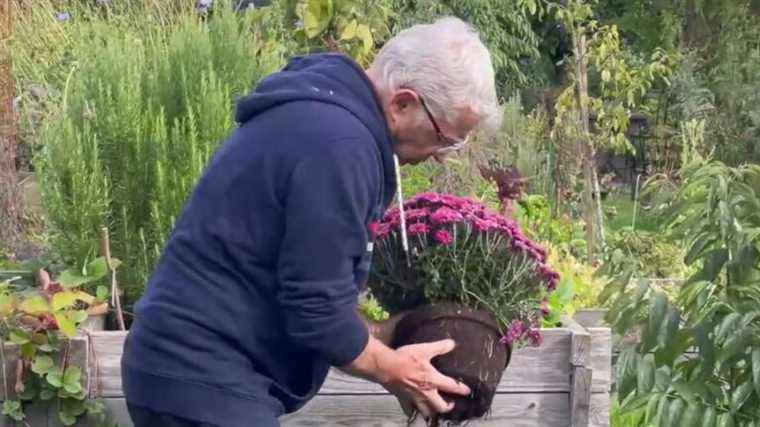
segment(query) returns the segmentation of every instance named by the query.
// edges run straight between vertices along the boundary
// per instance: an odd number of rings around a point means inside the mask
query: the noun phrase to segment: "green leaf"
[[[662,325],[658,337],[658,344],[659,348],[663,349],[671,347],[679,329],[680,323],[680,311],[677,309],[669,308],[665,321]]]
[[[63,384],[79,384],[81,379],[82,371],[80,367],[74,366],[70,366],[66,368],[65,373],[63,379]],[[75,393],[77,392],[72,392]]]
[[[333,11],[333,4],[332,0],[308,0],[308,3],[304,12],[303,20],[305,32],[308,38],[313,38],[319,35],[326,30],[332,19]]]
[[[49,372],[55,365],[53,360],[50,356],[46,355],[38,355],[34,360],[32,364],[31,369],[35,374],[43,375]]]
[[[81,384],[77,382],[78,383],[71,383],[73,384],[65,383],[64,384],[64,390],[72,395],[74,395],[78,393],[82,390],[82,386]]]
[[[714,407],[708,406],[706,410],[703,415],[702,427],[716,427],[716,411]]]
[[[718,425],[720,427],[733,427],[734,425],[734,421],[733,417],[731,413],[724,413],[720,415]]]
[[[697,399],[700,394],[698,390],[693,386],[680,380],[676,380],[671,385],[675,391],[679,394],[679,396],[685,400],[690,403],[695,403],[698,401]]]
[[[731,313],[726,315],[721,323],[717,329],[716,334],[716,341],[721,342],[725,340],[729,332],[734,332],[735,327],[737,323],[741,318],[741,314],[737,313]]]
[[[647,326],[642,338],[642,352],[649,352],[656,344],[657,335],[664,321],[668,306],[667,298],[665,294],[661,292],[655,294],[654,299],[650,302],[650,306]]]
[[[752,366],[753,382],[756,394],[760,399],[760,347],[755,347],[752,352],[751,356],[752,362]]]
[[[363,24],[358,26],[356,32],[358,38],[362,40],[363,44],[363,48],[364,52],[370,52],[374,44],[374,41],[372,35],[368,26]]]
[[[17,421],[21,421],[25,419],[25,415],[22,408],[21,402],[17,400],[7,400],[3,402],[2,414],[7,416]]]
[[[631,395],[624,401],[620,408],[621,412],[624,413],[634,411],[643,407],[647,404],[651,396],[650,394]]]
[[[739,385],[733,392],[731,396],[731,407],[734,413],[740,411],[742,407],[747,400],[750,396],[752,392],[753,386],[752,382],[747,381]]]
[[[686,427],[691,427],[699,425],[699,420],[701,420],[701,414],[702,410],[701,407],[695,404],[689,404],[685,410],[684,409],[683,415],[680,420],[680,425]]]
[[[354,19],[344,27],[340,39],[343,40],[349,40],[353,39],[356,35],[357,26],[358,24],[356,20]]]
[[[0,317],[5,317],[13,311],[13,307],[15,302],[15,298],[10,294],[6,292],[2,292],[0,295]]]
[[[668,426],[677,426],[683,414],[684,406],[685,408],[684,402],[680,399],[676,399],[669,405]]]
[[[83,414],[86,410],[85,402],[80,400],[74,399],[67,399],[62,402],[62,410],[71,415],[77,417]]]
[[[110,291],[108,287],[101,285],[97,287],[96,292],[96,299],[99,301],[103,301],[107,300],[110,296]]]
[[[722,248],[710,252],[710,255],[700,273],[700,278],[705,281],[712,282],[717,278],[726,262],[728,259],[728,249]]]
[[[46,379],[49,384],[57,389],[61,388],[63,385],[63,374],[59,368],[48,372]]]
[[[37,345],[30,341],[30,342],[21,345],[21,349],[22,357],[27,360],[32,360],[35,356],[37,352]]]
[[[59,411],[58,416],[59,414],[59,421],[66,426],[71,426],[75,424],[77,420],[76,417],[64,411]]]
[[[659,405],[660,397],[661,395],[657,393],[652,394],[648,396],[650,396],[647,403],[645,413],[645,419],[649,421],[653,420],[657,413],[657,408]]]
[[[68,270],[65,270],[59,275],[58,280],[61,285],[65,288],[71,288],[76,287],[89,282],[93,279],[88,276],[78,274]]]
[[[56,351],[56,349],[52,346],[49,344],[43,344],[38,346],[38,350],[44,352],[48,353]]]
[[[19,329],[14,329],[10,331],[9,337],[10,341],[18,345],[22,345],[31,341],[27,333]]]
[[[108,265],[106,261],[105,257],[99,257],[90,262],[87,266],[87,275],[91,281],[95,281],[107,276],[109,272]],[[111,258],[111,267],[115,270],[121,265],[121,261],[115,258]]]
[[[64,292],[59,292],[53,295],[52,302],[53,310],[58,311],[71,306],[75,304],[77,300],[77,297],[75,293],[71,291],[62,291]]]
[[[730,363],[735,358],[744,354],[746,350],[746,342],[748,339],[750,333],[748,329],[744,329],[728,337],[718,354],[718,361],[722,363]]]
[[[75,324],[80,324],[83,322],[87,320],[88,316],[87,311],[83,310],[77,310],[73,312],[72,319]]]
[[[30,298],[23,301],[19,304],[19,309],[22,311],[32,315],[42,314],[43,313],[49,312],[50,308],[48,303],[43,297],[39,295],[35,295]]]
[[[46,401],[51,399],[56,396],[56,391],[53,389],[47,388],[45,388],[41,390],[39,395],[41,400]]]
[[[647,393],[651,391],[654,385],[655,375],[655,369],[652,354],[647,354],[642,358],[637,367],[637,389],[639,393]]]
[[[66,313],[62,312],[55,312],[54,315],[60,331],[68,338],[72,338],[76,335],[77,331],[74,322],[70,320]]]

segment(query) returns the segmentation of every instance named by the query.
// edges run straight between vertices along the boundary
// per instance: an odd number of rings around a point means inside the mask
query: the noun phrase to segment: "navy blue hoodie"
[[[179,217],[143,297],[135,306],[136,318],[128,337],[122,362],[124,389],[128,403],[207,422],[235,419],[250,421],[257,410],[271,410],[276,416],[297,410],[319,390],[331,365],[340,367],[356,359],[368,341],[368,330],[356,312],[357,295],[369,272],[371,242],[368,224],[382,214],[392,200],[395,188],[391,136],[377,95],[362,69],[348,58],[332,53],[295,58],[285,69],[264,79],[253,93],[239,102],[235,117],[240,126],[218,150]]]

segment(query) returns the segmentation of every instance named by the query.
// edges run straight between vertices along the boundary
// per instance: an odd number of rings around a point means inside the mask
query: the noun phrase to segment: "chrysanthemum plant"
[[[429,304],[454,303],[489,311],[497,320],[504,334],[502,342],[515,348],[525,344],[537,346],[543,341],[539,329],[544,316],[548,315],[547,299],[558,283],[559,275],[547,265],[545,250],[525,236],[516,222],[494,212],[482,204],[470,199],[434,193],[424,193],[404,203],[404,216],[408,242],[408,251],[404,251],[401,211],[397,208],[390,210],[381,221],[371,225],[376,247],[369,286],[373,294],[391,314]]]

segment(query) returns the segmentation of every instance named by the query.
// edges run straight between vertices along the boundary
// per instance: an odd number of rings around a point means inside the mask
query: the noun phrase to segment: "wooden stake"
[[[111,286],[112,304],[115,309],[117,317],[118,328],[123,331],[126,330],[120,299],[119,290],[116,278],[116,272],[113,266],[111,256],[110,244],[108,228],[103,226],[101,229],[101,255],[105,258],[108,269],[111,274]]]

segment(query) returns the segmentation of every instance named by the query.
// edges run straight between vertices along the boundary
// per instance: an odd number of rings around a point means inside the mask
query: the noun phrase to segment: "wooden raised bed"
[[[568,327],[544,330],[544,344],[539,348],[524,348],[514,353],[496,394],[490,416],[483,421],[473,422],[468,426],[609,426],[611,346],[610,330],[606,328],[585,328],[569,320]],[[408,424],[395,398],[378,385],[346,375],[334,369],[317,396],[299,412],[281,418],[283,427],[320,426],[363,426],[400,427]],[[80,349],[76,354],[88,367],[88,382],[91,395],[102,397],[121,427],[131,427],[121,387],[120,362],[125,332],[102,331],[90,333],[89,338],[77,338],[75,346]],[[59,427],[54,411],[46,415],[42,409],[30,414],[36,421],[34,427]],[[421,419],[412,425],[424,425]],[[13,351],[6,345],[6,355]],[[13,425],[5,421],[0,426]]]

